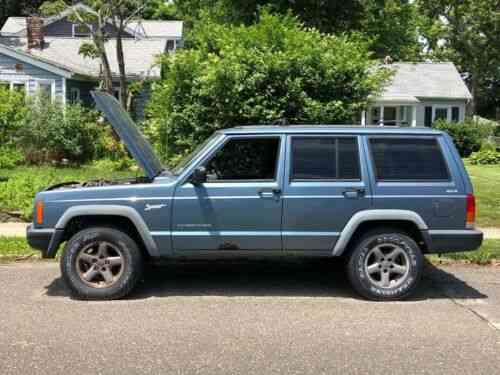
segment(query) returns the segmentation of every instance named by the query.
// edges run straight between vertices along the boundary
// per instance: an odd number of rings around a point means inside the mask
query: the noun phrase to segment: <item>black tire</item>
[[[423,255],[418,245],[411,237],[397,229],[381,228],[366,234],[357,242],[349,256],[347,264],[347,271],[351,285],[357,293],[368,299],[378,301],[392,301],[405,299],[412,295],[418,286],[421,278],[423,266]],[[396,259],[389,258],[392,254]]]
[[[66,244],[61,260],[61,271],[63,279],[75,298],[87,300],[109,300],[122,298],[130,293],[142,276],[143,266],[143,258],[140,250],[135,242],[126,234],[118,229],[103,227],[96,227],[82,230],[74,235]],[[100,255],[102,245],[102,251],[106,257]],[[92,280],[90,280],[90,274],[92,274]]]

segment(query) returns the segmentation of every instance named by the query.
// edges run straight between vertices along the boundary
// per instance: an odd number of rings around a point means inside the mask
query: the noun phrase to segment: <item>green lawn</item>
[[[84,181],[102,178],[111,179],[116,178],[133,177],[136,172],[126,171],[114,171],[109,168],[90,166],[83,166],[79,168],[57,168],[43,166],[45,167],[19,167],[13,170],[4,170],[0,169],[0,211],[14,212],[17,211],[22,212],[23,219],[30,221],[33,207],[33,200],[35,193],[51,185],[68,181]]]
[[[467,169],[471,178],[473,184],[476,197],[477,211],[477,225],[480,227],[500,227],[500,165],[467,165]]]

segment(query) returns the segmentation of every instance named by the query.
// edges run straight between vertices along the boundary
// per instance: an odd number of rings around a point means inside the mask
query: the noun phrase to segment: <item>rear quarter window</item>
[[[433,138],[370,138],[369,141],[371,154],[374,166],[375,173],[377,181],[432,181],[450,181],[450,176],[445,159],[437,139]]]

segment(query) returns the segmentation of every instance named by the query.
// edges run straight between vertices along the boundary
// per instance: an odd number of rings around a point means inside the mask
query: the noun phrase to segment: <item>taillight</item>
[[[466,204],[467,202],[466,209],[466,227],[469,228],[473,228],[475,225],[475,212],[476,214],[475,196],[472,194],[467,194],[466,199]]]
[[[43,213],[44,205],[43,201],[38,201],[36,204],[36,223],[41,225],[42,223],[43,225]]]

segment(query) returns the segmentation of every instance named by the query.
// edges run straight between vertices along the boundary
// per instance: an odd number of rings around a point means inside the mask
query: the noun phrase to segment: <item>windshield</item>
[[[200,154],[204,149],[216,139],[222,136],[222,133],[216,132],[197,147],[191,153],[187,155],[183,158],[181,160],[174,169],[172,173],[175,175],[180,175],[196,156]]]

